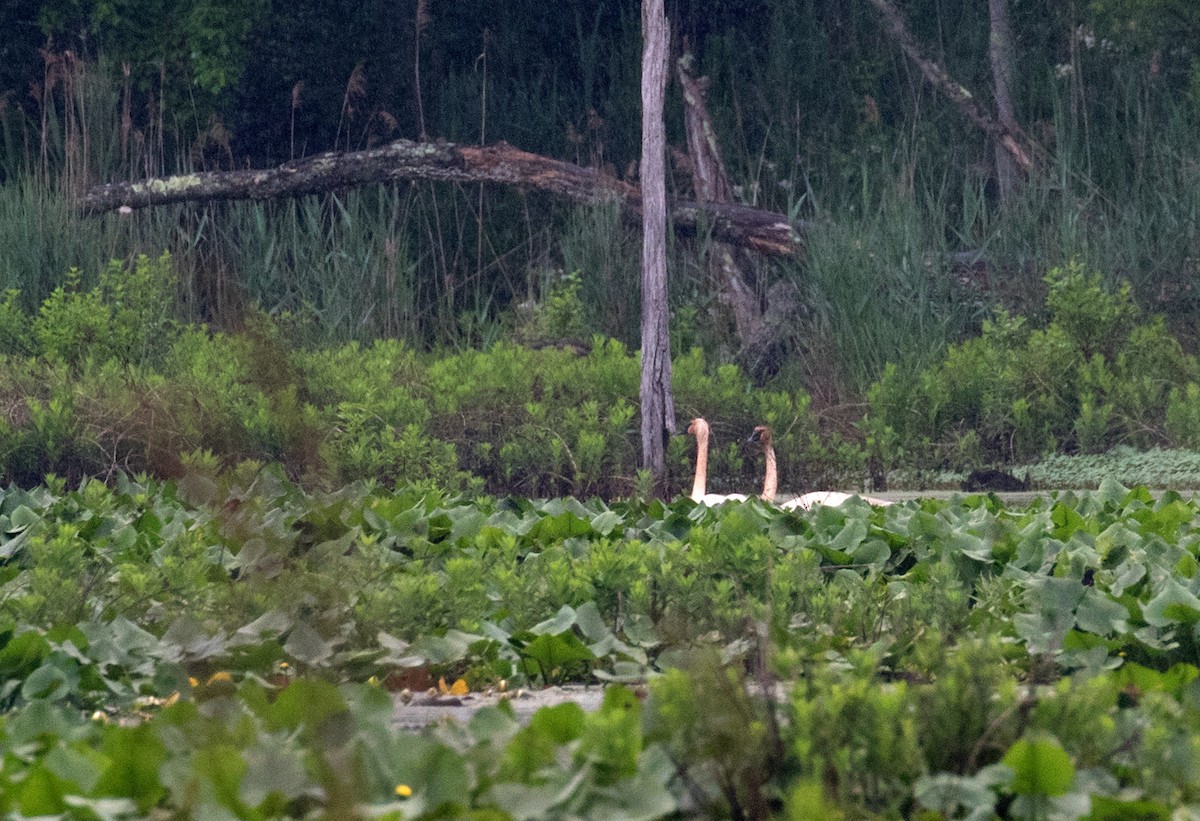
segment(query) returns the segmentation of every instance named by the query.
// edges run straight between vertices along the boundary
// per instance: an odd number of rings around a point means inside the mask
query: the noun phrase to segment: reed
[[[1195,276],[1200,250],[1200,155],[1195,108],[1137,72],[1087,63],[1087,84],[1076,76],[1029,83],[1025,120],[1051,152],[1045,172],[1029,181],[1016,201],[1000,209],[990,188],[990,146],[920,83],[899,84],[890,61],[864,59],[873,46],[869,10],[845,12],[853,26],[841,45],[810,36],[793,48],[787,32],[816,30],[830,21],[813,5],[772,3],[768,42],[752,42],[717,10],[701,56],[719,140],[742,199],[813,221],[804,260],[762,267],[762,285],[791,278],[804,293],[804,312],[793,333],[795,384],[826,383],[825,395],[853,400],[891,361],[924,361],[977,326],[992,307],[1035,305],[1045,269],[1076,257],[1091,270],[1130,280],[1141,303],[1168,314],[1175,330],[1197,344]],[[150,91],[136,92],[121,70],[48,55],[40,96],[27,111],[8,104],[0,119],[0,287],[21,289],[26,307],[38,305],[74,265],[90,278],[111,258],[171,250],[190,315],[232,325],[246,304],[291,317],[317,342],[399,337],[419,348],[482,345],[505,335],[515,304],[544,297],[545,271],[578,271],[591,329],[636,344],[637,236],[610,210],[574,209],[508,190],[426,184],[350,192],[289,202],[180,207],[81,221],[69,208],[71,194],[97,181],[183,170],[205,159],[192,151],[199,130],[172,123]],[[492,30],[476,66],[451,68],[434,87],[425,76],[420,113],[429,134],[459,141],[498,140],[625,175],[636,155],[640,22],[635,15],[573,6],[567,69],[550,71],[521,53],[519,32]],[[704,244],[688,241],[673,246],[671,296],[677,336],[729,360],[737,346],[714,316],[720,286],[702,268]],[[339,145],[356,148],[373,135],[363,72],[355,70],[328,115]],[[945,22],[945,62],[955,69],[971,66],[980,20],[965,15]],[[979,251],[987,269],[970,281],[947,260],[962,251]],[[422,32],[425,57],[455,12],[448,9]],[[837,71],[836,46],[850,50],[857,74]],[[962,79],[984,89],[988,78],[967,72]],[[293,150],[295,122],[279,124]],[[295,118],[301,90],[293,86],[289,119]]]

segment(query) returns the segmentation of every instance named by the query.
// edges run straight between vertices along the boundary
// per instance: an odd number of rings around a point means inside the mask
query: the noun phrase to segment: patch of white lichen
[[[201,179],[195,174],[175,176],[163,179],[153,179],[145,182],[133,184],[132,188],[135,193],[151,193],[156,194],[175,193],[198,187]]]

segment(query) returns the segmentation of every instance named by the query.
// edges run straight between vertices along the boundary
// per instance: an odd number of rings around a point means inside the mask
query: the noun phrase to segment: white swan
[[[779,505],[782,509],[791,510],[801,509],[810,511],[815,505],[838,506],[853,498],[858,498],[874,506],[891,506],[891,501],[869,496],[832,491],[815,491],[798,496]],[[777,491],[777,465],[773,447],[771,429],[767,426],[757,426],[751,436],[752,440],[757,439],[762,442],[765,458],[764,488],[761,498],[766,501],[773,502]]]
[[[887,506],[894,503],[891,501],[869,496],[833,491],[814,491],[794,498],[782,504],[782,508],[792,510],[798,509],[809,510],[818,505],[833,506],[839,506],[851,499],[857,498],[873,506]]]
[[[697,503],[707,505],[715,505],[730,501],[745,501],[748,497],[743,494],[731,494],[723,495],[706,493],[706,487],[709,441],[709,425],[703,418],[698,417],[691,420],[687,433],[695,436],[697,441],[697,449],[694,480],[690,498]]]

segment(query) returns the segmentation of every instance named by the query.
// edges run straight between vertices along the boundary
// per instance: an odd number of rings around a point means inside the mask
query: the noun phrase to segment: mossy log
[[[136,209],[184,202],[245,199],[258,200],[314,194],[366,185],[418,180],[511,185],[583,203],[620,202],[627,220],[641,222],[641,193],[639,187],[601,171],[526,152],[502,142],[486,146],[470,146],[444,142],[419,142],[399,140],[378,148],[354,152],[330,152],[291,162],[276,168],[197,173],[93,186],[78,202],[83,214],[95,215],[123,208]],[[675,231],[686,236],[703,232],[721,241],[774,256],[786,256],[801,250],[799,227],[792,225],[784,214],[737,204],[678,201],[671,204],[671,220]]]

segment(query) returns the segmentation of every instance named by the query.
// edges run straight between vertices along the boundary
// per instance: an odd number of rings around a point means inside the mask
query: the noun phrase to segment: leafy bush
[[[39,352],[50,358],[78,367],[86,357],[101,362],[111,358],[126,363],[140,363],[154,360],[166,349],[174,327],[175,305],[175,281],[169,255],[165,253],[156,260],[141,254],[130,266],[114,260],[99,274],[99,284],[87,292],[81,289],[82,275],[76,268],[69,271],[66,284],[58,287],[46,298],[32,324],[32,334]]]
[[[985,324],[981,336],[952,346],[940,363],[916,375],[891,365],[870,391],[866,429],[879,440],[915,455],[928,444],[925,466],[967,470],[988,462],[1029,460],[1059,451],[1100,451],[1122,441],[1141,447],[1185,443],[1189,424],[1180,399],[1200,375],[1197,359],[1185,354],[1159,318],[1142,319],[1133,303],[1128,284],[1109,291],[1098,275],[1087,273],[1077,262],[1048,272],[1047,325],[1032,329],[1024,318],[1001,312]]]

